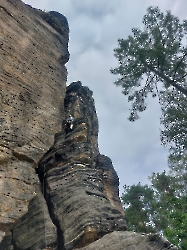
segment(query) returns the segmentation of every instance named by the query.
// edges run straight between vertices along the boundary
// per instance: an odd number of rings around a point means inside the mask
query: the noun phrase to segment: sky
[[[120,196],[123,192],[123,185],[131,185],[140,183],[150,185],[148,178],[152,172],[161,172],[168,169],[167,164],[168,149],[161,145],[160,138],[160,119],[161,113],[158,98],[147,100],[148,106],[147,110],[140,114],[140,119],[135,122],[131,122],[127,119],[129,115],[130,104],[122,93],[122,87],[117,87],[112,83],[118,78],[110,73],[110,69],[118,66],[113,50],[117,47],[117,42],[119,38],[127,39],[128,35],[132,35],[131,28],[142,28],[142,18],[146,13],[146,9],[150,6],[158,6],[162,12],[170,10],[173,15],[177,16],[182,20],[187,19],[186,13],[187,5],[187,0],[82,0],[24,0],[24,2],[36,8],[47,11],[53,10],[61,13],[67,18],[70,30],[70,38],[69,43],[70,61],[66,64],[68,71],[68,85],[74,81],[80,80],[84,86],[88,86],[92,90],[99,121],[99,145],[100,153],[110,157],[120,180]]]

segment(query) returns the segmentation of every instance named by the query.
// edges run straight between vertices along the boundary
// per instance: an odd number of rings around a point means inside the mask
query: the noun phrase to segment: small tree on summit
[[[139,118],[138,113],[146,109],[145,99],[150,92],[154,98],[159,92],[166,95],[174,89],[176,93],[180,92],[187,96],[186,68],[187,64],[187,47],[184,42],[184,39],[187,38],[187,22],[186,20],[180,23],[178,18],[174,16],[168,10],[165,15],[161,12],[158,7],[150,7],[147,9],[147,13],[143,18],[144,30],[136,29],[137,28],[132,29],[133,36],[128,36],[127,40],[121,39],[118,40],[119,46],[114,50],[114,54],[118,61],[119,67],[111,69],[111,74],[120,75],[120,78],[114,82],[118,86],[122,86],[123,90],[123,94],[128,95],[128,101],[132,101],[132,106],[129,120],[134,121]],[[159,87],[162,81],[163,86]]]

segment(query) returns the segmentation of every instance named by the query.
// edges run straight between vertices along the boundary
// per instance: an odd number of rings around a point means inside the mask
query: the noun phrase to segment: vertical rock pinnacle
[[[75,82],[67,87],[64,105],[66,119],[70,115],[74,116],[73,129],[68,130],[65,119],[62,123],[62,132],[56,135],[54,144],[51,148],[45,155],[41,161],[39,167],[40,173],[46,171],[46,199],[48,203],[51,215],[54,222],[57,226],[60,238],[63,238],[63,244],[67,250],[72,248],[85,246],[95,241],[104,235],[114,231],[123,231],[127,229],[124,219],[118,193],[118,179],[115,171],[109,159],[99,154],[97,139],[98,133],[98,121],[93,100],[92,93],[87,87],[83,87],[81,82]],[[115,191],[112,193],[113,187]]]

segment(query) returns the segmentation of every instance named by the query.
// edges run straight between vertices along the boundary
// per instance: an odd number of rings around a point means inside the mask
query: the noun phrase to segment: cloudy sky
[[[158,6],[162,12],[169,10],[176,16],[182,20],[187,18],[186,14],[187,4],[187,0],[84,0],[25,0],[23,1],[37,8],[47,11],[54,10],[59,12],[66,16],[69,22],[70,34],[69,48],[70,54],[70,60],[67,64],[68,74],[68,83],[79,80],[93,91],[93,95],[99,120],[99,143],[100,153],[110,157],[112,161],[120,179],[120,193],[123,193],[123,185],[131,185],[136,184],[140,181],[143,184],[150,184],[147,178],[154,172],[161,172],[167,169],[167,159],[168,151],[160,144],[160,109],[157,98],[148,100],[148,109],[141,114],[141,119],[133,123],[127,120],[130,106],[125,96],[120,92],[123,90],[112,83],[117,77],[110,74],[110,69],[117,66],[117,61],[113,55],[113,49],[117,47],[117,42],[118,38],[122,38],[126,39],[131,33],[131,28],[141,28],[142,16],[146,14],[146,9],[150,6]]]

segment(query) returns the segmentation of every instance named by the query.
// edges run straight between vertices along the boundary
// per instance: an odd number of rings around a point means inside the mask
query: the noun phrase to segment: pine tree
[[[148,185],[143,186],[139,183],[138,185],[134,185],[130,187],[124,186],[124,192],[122,196],[122,200],[124,203],[126,218],[128,229],[137,232],[145,232],[143,233],[155,232],[155,229],[153,223],[151,223],[151,205],[150,205],[153,199],[153,190],[147,186]]]
[[[119,65],[116,69],[111,69],[111,73],[120,76],[120,78],[114,82],[118,86],[122,86],[123,90],[123,94],[128,95],[128,101],[132,101],[132,106],[129,120],[134,121],[139,118],[138,113],[144,111],[146,108],[145,100],[150,92],[154,98],[160,90],[166,90],[172,87],[187,96],[186,70],[187,62],[187,46],[185,46],[183,42],[187,35],[187,22],[186,20],[180,23],[178,18],[174,16],[168,10],[165,15],[157,8],[149,7],[147,10],[147,14],[143,17],[144,31],[133,27],[132,31],[133,35],[129,35],[127,39],[118,39],[118,48],[114,49],[114,54],[118,61]],[[164,86],[160,86],[162,82]]]
[[[163,127],[161,134],[161,140],[163,144],[170,146],[170,154],[168,159],[170,171],[166,174],[166,172],[154,174],[150,177],[152,183],[152,187],[138,185],[134,185],[130,187],[125,186],[124,193],[122,197],[129,229],[138,232],[155,232],[162,233],[174,244],[183,250],[187,250],[187,148],[187,138],[186,134],[187,122],[187,84],[186,80],[187,56],[187,47],[185,41],[187,37],[187,21],[180,22],[178,18],[174,16],[168,10],[165,15],[157,8],[149,7],[146,14],[143,18],[144,30],[132,29],[133,35],[129,35],[127,39],[118,39],[118,48],[114,49],[114,54],[120,65],[110,72],[120,77],[114,83],[123,88],[123,94],[128,96],[128,101],[132,103],[129,120],[134,121],[139,118],[138,113],[144,111],[148,105],[144,102],[150,93],[154,97],[158,95],[162,112],[161,123]]]

